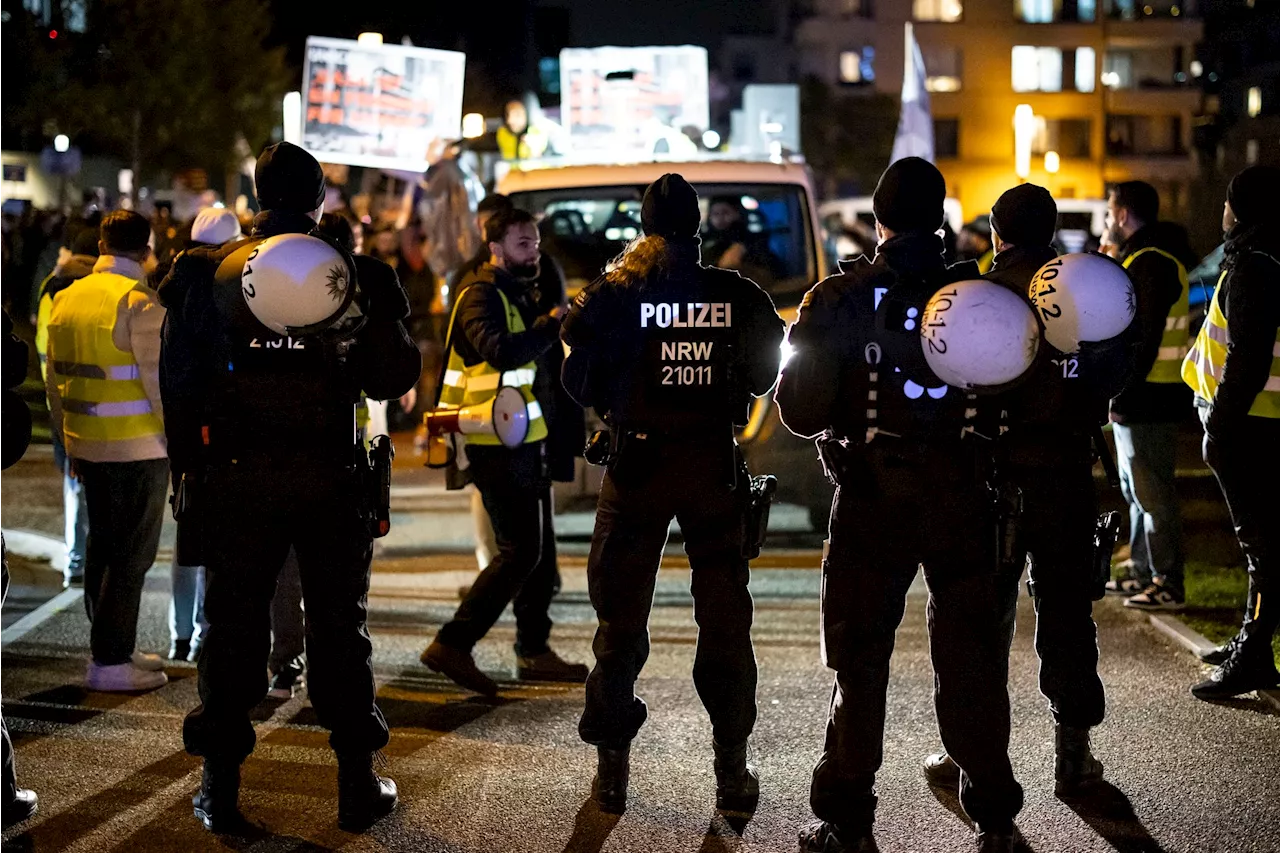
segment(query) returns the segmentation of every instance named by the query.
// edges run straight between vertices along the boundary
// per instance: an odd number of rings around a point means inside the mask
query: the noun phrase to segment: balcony
[[[1108,89],[1106,95],[1107,111],[1115,113],[1154,116],[1186,113],[1195,114],[1199,113],[1202,103],[1202,93],[1197,87],[1180,87]]]

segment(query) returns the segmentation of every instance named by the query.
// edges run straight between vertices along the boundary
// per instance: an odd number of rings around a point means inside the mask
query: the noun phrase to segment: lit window
[[[931,92],[958,92],[962,87],[961,60],[961,51],[958,47],[944,46],[928,46],[922,49],[922,55],[926,72],[925,89]]]
[[[1017,9],[1020,20],[1029,23],[1052,23],[1055,18],[1055,0],[1017,0]]]
[[[1077,92],[1093,92],[1095,87],[1095,50],[1091,47],[1078,47],[1075,52],[1075,86]]]
[[[1133,54],[1126,52],[1120,52],[1108,51],[1104,56],[1101,83],[1109,89],[1128,89],[1133,87]]]
[[[874,47],[865,47],[858,50],[846,50],[841,52],[839,58],[839,78],[842,83],[853,85],[871,83],[875,80],[874,65]]]
[[[1061,48],[1028,46],[1020,45],[1012,47],[1012,87],[1015,92],[1043,91],[1050,92],[1062,91],[1062,52]]]
[[[952,22],[959,21],[962,16],[962,5],[961,0],[913,0],[913,16],[916,21],[931,21]]]
[[[1249,117],[1256,117],[1261,113],[1262,105],[1261,91],[1260,87],[1252,87],[1248,89],[1247,98],[1247,109]]]

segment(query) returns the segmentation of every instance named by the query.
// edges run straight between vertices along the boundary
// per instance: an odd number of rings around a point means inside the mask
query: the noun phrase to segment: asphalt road
[[[751,821],[730,823],[714,811],[709,727],[689,677],[696,637],[685,569],[675,557],[660,578],[652,622],[653,651],[638,688],[650,706],[650,719],[634,745],[630,808],[619,820],[599,814],[588,800],[594,755],[575,735],[583,690],[572,686],[526,687],[511,681],[513,626],[509,613],[477,650],[481,667],[506,679],[497,701],[469,696],[421,667],[416,656],[455,607],[457,586],[469,579],[473,563],[465,556],[403,559],[376,564],[370,607],[381,706],[393,728],[388,772],[401,787],[401,806],[364,837],[336,829],[335,764],[304,693],[284,704],[260,706],[258,748],[245,767],[242,807],[263,829],[249,838],[214,838],[191,817],[190,798],[199,782],[199,763],[181,749],[180,719],[196,702],[193,665],[172,665],[169,686],[140,697],[91,693],[81,687],[88,625],[75,599],[3,649],[4,713],[16,743],[20,783],[40,792],[38,818],[5,834],[5,851],[309,851],[325,849],[413,851],[788,851],[807,815],[807,780],[821,743],[831,679],[818,660],[816,553],[765,554],[754,574],[760,718],[753,744],[764,787],[760,807]],[[1096,607],[1111,712],[1094,741],[1116,791],[1104,803],[1072,808],[1052,795],[1052,723],[1036,690],[1029,602],[1024,600],[1013,653],[1014,765],[1028,795],[1019,823],[1033,851],[1279,851],[1280,840],[1280,715],[1259,699],[1217,706],[1194,701],[1186,690],[1202,671],[1192,658],[1112,600]],[[919,773],[919,761],[937,745],[921,588],[910,599],[894,658],[877,834],[884,851],[970,850],[969,830],[954,800],[930,792]],[[565,559],[565,589],[554,606],[554,646],[568,658],[588,660],[594,623],[580,558]],[[155,570],[144,595],[140,648],[166,648],[167,573]]]

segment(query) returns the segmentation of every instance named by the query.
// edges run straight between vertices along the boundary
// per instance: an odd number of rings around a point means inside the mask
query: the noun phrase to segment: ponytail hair
[[[606,267],[605,277],[609,282],[623,287],[640,286],[668,272],[672,266],[672,247],[669,241],[661,236],[641,234],[630,242]]]

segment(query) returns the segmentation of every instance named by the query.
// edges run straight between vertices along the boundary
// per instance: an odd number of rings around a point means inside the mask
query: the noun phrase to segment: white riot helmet
[[[1116,337],[1126,330],[1136,314],[1136,298],[1132,283],[1123,267],[1110,258],[1095,254],[1067,254],[1050,261],[1040,268],[1030,282],[1028,294],[1044,324],[1044,337],[1048,343],[1063,353],[1077,353],[1082,342],[1098,342]]]
[[[290,233],[270,237],[258,244],[247,257],[241,275],[241,290],[246,304],[255,318],[265,326],[280,335],[308,335],[331,329],[353,311],[356,282],[354,262],[348,254],[325,238],[314,235]]]
[[[1001,390],[1022,377],[1033,365],[1040,341],[1039,327],[1031,308],[1022,297],[1002,286],[985,280],[969,280],[945,286],[935,294],[926,305],[921,326],[921,343],[926,361],[935,374],[949,385],[976,392]]]

